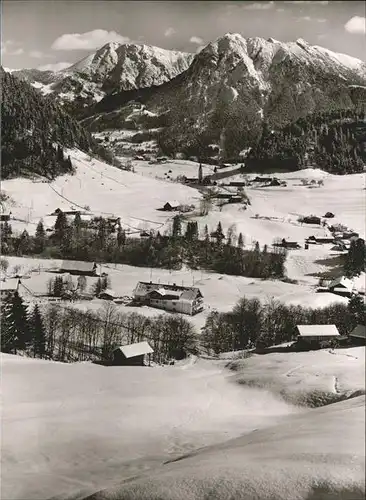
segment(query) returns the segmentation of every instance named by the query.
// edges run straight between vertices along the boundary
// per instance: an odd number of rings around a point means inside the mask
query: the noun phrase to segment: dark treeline
[[[286,126],[280,131],[272,131],[266,122],[264,124],[261,138],[256,146],[252,148],[247,159],[247,166],[249,170],[262,171],[270,170],[274,168],[286,170],[297,170],[309,165],[313,165],[334,174],[344,174],[362,172],[366,157],[366,152],[364,145],[366,138],[366,120],[365,111],[347,110],[310,115]]]
[[[108,162],[112,160],[111,155],[101,147],[81,125],[67,114],[64,108],[51,97],[44,97],[26,81],[17,78],[6,72],[0,66],[0,79],[2,91],[1,108],[1,155],[2,179],[24,175],[35,174],[41,175],[51,179],[59,175],[72,172],[72,166],[69,158],[64,158],[62,147],[76,147],[86,152],[93,152]]]
[[[182,219],[180,215],[174,216],[171,235],[151,234],[144,238],[128,238],[120,224],[113,226],[104,218],[96,218],[91,223],[82,221],[80,215],[76,215],[73,221],[69,222],[66,215],[61,212],[56,219],[53,233],[47,234],[41,220],[38,225],[35,236],[30,236],[26,230],[19,236],[13,237],[11,226],[7,223],[2,224],[2,234],[1,249],[3,254],[34,255],[44,257],[118,263],[146,267],[157,267],[171,269],[180,269],[184,264],[193,269],[208,269],[224,274],[239,275],[262,278],[283,278],[286,253],[282,248],[270,253],[265,245],[261,250],[258,243],[250,250],[245,249],[242,233],[236,238],[233,229],[229,228],[225,236],[220,222],[215,231],[210,233],[205,226],[203,238],[199,239],[197,222],[188,222],[184,232],[182,226]]]
[[[267,347],[291,341],[296,339],[296,324],[335,324],[341,334],[346,335],[358,324],[364,324],[366,309],[362,299],[358,296],[351,298],[348,305],[334,304],[324,308],[315,309],[305,308],[301,306],[288,306],[279,302],[271,302],[264,304],[257,299],[242,298],[229,313],[211,312],[207,318],[203,333],[202,342],[208,353],[215,354],[259,346]]]
[[[37,304],[31,312],[17,292],[14,297],[5,301],[1,305],[2,338],[1,351],[3,352],[53,360],[62,362],[91,361],[109,362],[114,347],[147,340],[154,350],[153,361],[160,363],[166,363],[173,359],[182,359],[189,353],[196,353],[196,334],[190,322],[181,316],[164,314],[149,318],[137,313],[121,313],[114,304],[108,303],[98,311],[83,311],[58,305],[43,305],[42,311]]]

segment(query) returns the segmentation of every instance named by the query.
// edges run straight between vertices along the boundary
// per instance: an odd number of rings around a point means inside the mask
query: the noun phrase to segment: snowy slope
[[[2,355],[3,415],[2,460],[2,494],[7,500],[44,499],[57,495],[64,500],[68,495],[83,490],[85,495],[103,488],[111,488],[104,498],[129,499],[236,499],[285,500],[304,499],[306,490],[319,480],[331,481],[334,487],[363,484],[362,462],[364,455],[364,398],[358,398],[318,410],[304,410],[284,402],[275,391],[248,387],[235,383],[235,375],[223,369],[226,362],[191,359],[171,367],[149,368],[119,367],[109,368],[83,363],[73,365]],[[341,369],[351,388],[358,389],[363,380],[362,365],[363,348],[339,351],[344,354],[336,369],[333,359],[321,352],[303,354],[302,363],[307,365],[307,374],[324,380],[321,390],[328,390],[327,378]],[[224,444],[198,452],[197,458],[191,457],[155,470],[152,474],[124,485],[119,482],[146,472],[166,461],[204,446],[220,443]],[[281,362],[282,374],[290,373],[294,364],[290,355]],[[271,374],[278,363],[276,355],[268,355],[267,371]],[[252,359],[259,377],[263,357],[258,356]],[[284,377],[284,386],[292,379]],[[238,440],[223,442],[241,436]]]
[[[277,426],[250,434],[223,444],[199,451],[140,478],[136,478],[103,492],[87,497],[91,500],[156,500],[160,499],[189,500],[253,500],[310,500],[341,499],[363,500],[365,496],[365,451],[364,447],[365,429],[364,396],[349,401],[338,403],[286,420]]]
[[[90,157],[79,151],[69,151],[72,162],[76,169],[76,174],[59,177],[50,183],[44,182],[36,182],[26,179],[7,180],[2,182],[2,188],[17,204],[11,208],[13,217],[22,220],[11,222],[15,229],[21,229],[26,227],[29,233],[34,232],[38,221],[43,217],[46,226],[54,225],[54,217],[47,218],[57,207],[66,210],[72,206],[82,208],[88,206],[92,214],[99,215],[121,217],[122,226],[135,232],[148,228],[164,230],[165,225],[172,217],[171,213],[158,211],[168,200],[175,199],[184,204],[198,205],[200,196],[197,191],[188,187],[159,180],[151,179],[118,169]]]

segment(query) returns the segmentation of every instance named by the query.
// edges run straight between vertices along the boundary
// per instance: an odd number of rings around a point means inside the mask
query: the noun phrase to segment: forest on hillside
[[[247,159],[247,167],[249,171],[288,170],[297,170],[311,165],[331,173],[339,175],[362,172],[366,161],[366,116],[364,111],[342,110],[310,115],[286,126],[280,131],[272,131],[266,122],[263,126],[262,135],[257,145],[251,149]]]
[[[5,71],[0,67],[0,78],[2,91],[1,110],[1,154],[2,178],[5,179],[24,175],[35,174],[41,175],[51,179],[59,175],[72,172],[72,165],[70,159],[61,154],[62,148],[71,148],[75,147],[87,152],[92,151],[107,161],[110,160],[110,155],[92,139],[91,134],[66,113],[62,106],[56,103],[53,98],[43,96],[27,82],[13,76]]]

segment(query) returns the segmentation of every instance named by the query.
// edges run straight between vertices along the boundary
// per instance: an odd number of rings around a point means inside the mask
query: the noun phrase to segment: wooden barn
[[[99,294],[98,298],[105,300],[113,300],[117,298],[117,295],[113,290],[109,289],[105,289]]]
[[[72,275],[97,276],[97,264],[94,262],[77,261],[69,260],[64,260],[59,268],[59,272],[64,273],[68,273]]]
[[[327,341],[339,338],[340,335],[336,326],[334,325],[297,325],[298,335],[298,341],[302,341],[310,346],[319,346],[319,343],[323,341]]]
[[[170,200],[172,201],[168,201],[164,204],[163,209],[165,211],[177,211],[179,208],[181,204],[178,201],[174,200]]]
[[[150,358],[152,353],[154,352],[150,345],[145,341],[124,346],[120,346],[115,349],[112,354],[113,358],[111,363],[116,366],[145,366],[145,358],[148,357],[148,363],[150,363]]]
[[[353,292],[353,288],[354,288],[352,280],[342,276],[334,280],[330,283],[328,287],[328,291],[335,294],[347,297],[351,297]]]
[[[306,216],[302,218],[301,222],[305,223],[306,224],[315,224],[320,225],[321,223],[321,218],[316,216]]]

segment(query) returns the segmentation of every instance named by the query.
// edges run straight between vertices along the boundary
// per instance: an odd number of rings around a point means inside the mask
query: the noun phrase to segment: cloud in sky
[[[60,71],[72,65],[72,63],[66,62],[57,62],[59,63],[48,64],[39,66],[37,69],[44,71]]]
[[[257,2],[248,4],[243,6],[243,9],[248,10],[266,10],[270,9],[274,6],[274,2],[272,1],[268,2]]]
[[[55,50],[62,50],[66,51],[77,50],[90,50],[97,49],[110,42],[114,42],[125,43],[131,40],[127,37],[123,36],[114,31],[108,31],[101,29],[98,29],[87,32],[81,33],[63,34],[54,41],[51,48]]]
[[[42,52],[37,50],[33,50],[29,52],[30,57],[40,59],[44,57],[48,57]]]
[[[352,34],[361,34],[365,35],[366,33],[366,18],[364,17],[359,16],[355,16],[348,20],[348,22],[344,25],[346,31]]]
[[[175,34],[176,32],[176,31],[173,27],[169,27],[169,29],[168,27],[164,33],[164,36],[167,37],[169,37]]]
[[[203,45],[203,39],[197,36],[193,36],[188,40],[192,43],[200,45]]]
[[[21,55],[24,53],[24,49],[19,46],[19,43],[15,42],[12,40],[8,40],[6,41],[1,43],[1,54],[3,55],[16,56]]]

